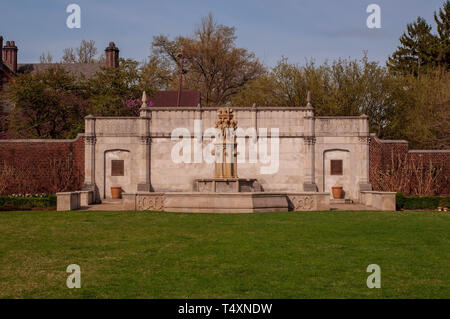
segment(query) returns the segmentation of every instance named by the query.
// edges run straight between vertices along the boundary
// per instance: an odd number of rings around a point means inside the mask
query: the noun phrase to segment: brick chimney
[[[16,46],[14,41],[7,41],[5,46],[3,48],[3,59],[4,61],[13,72],[17,72],[17,54],[18,50]]]
[[[105,49],[106,63],[106,67],[108,67],[115,68],[119,66],[119,49],[116,47],[114,42],[110,42],[108,47]]]
[[[3,38],[4,37],[0,36],[0,70],[2,69],[3,55]],[[0,73],[0,90],[2,90],[3,86],[3,75],[4,74]],[[1,105],[0,108],[0,114],[3,110],[3,108]]]
[[[4,37],[0,36],[0,66],[2,65],[3,59],[3,38]]]

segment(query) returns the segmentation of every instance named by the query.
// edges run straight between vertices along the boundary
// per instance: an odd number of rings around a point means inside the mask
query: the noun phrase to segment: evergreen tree
[[[450,67],[450,1],[447,0],[443,6],[443,8],[439,9],[438,13],[434,12],[434,19],[436,23],[438,38],[438,42],[439,46],[437,52],[437,60],[439,64],[443,66],[448,70]]]
[[[415,22],[407,25],[407,31],[400,38],[400,42],[401,44],[388,60],[388,67],[395,72],[399,72],[405,74],[412,74],[417,75],[428,68],[436,65],[435,58],[437,50],[437,39],[431,32],[431,26],[422,18],[419,16]]]

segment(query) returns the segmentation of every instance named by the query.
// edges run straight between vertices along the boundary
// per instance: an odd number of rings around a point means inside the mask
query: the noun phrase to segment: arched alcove
[[[330,197],[332,197],[332,186],[339,185],[343,187],[344,194],[344,198],[353,198],[354,189],[354,182],[352,176],[352,169],[357,169],[351,167],[351,152],[347,149],[328,149],[323,152],[323,192],[330,192]]]
[[[132,186],[131,171],[131,154],[129,150],[123,149],[112,149],[104,151],[104,169],[103,171],[104,181],[103,198],[111,198],[111,187],[116,186],[120,186],[122,190],[126,192],[131,190]]]

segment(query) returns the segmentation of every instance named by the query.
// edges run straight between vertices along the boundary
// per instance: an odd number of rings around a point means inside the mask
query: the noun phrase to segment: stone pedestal
[[[262,187],[256,179],[234,178],[208,178],[204,179],[195,179],[195,188],[197,192],[229,193],[234,192],[262,192]]]

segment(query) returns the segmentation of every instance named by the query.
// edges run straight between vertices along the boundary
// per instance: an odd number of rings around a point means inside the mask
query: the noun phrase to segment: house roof
[[[155,95],[151,100],[152,102],[152,106],[159,107],[167,107],[176,106],[177,102],[178,92],[176,91],[158,91]],[[180,106],[186,106],[184,107],[194,106],[198,106],[200,103],[200,91],[187,91],[183,90],[181,93]]]
[[[14,73],[8,66],[8,65],[4,63],[0,63],[0,71],[8,77],[11,78]]]
[[[23,73],[27,71],[35,72],[39,72],[44,71],[49,68],[55,66],[59,66],[63,67],[67,71],[76,75],[84,75],[86,79],[90,78],[98,71],[100,71],[101,67],[106,66],[102,63],[71,63],[67,64],[63,63],[36,63],[32,64],[18,64],[18,68],[17,73]]]

